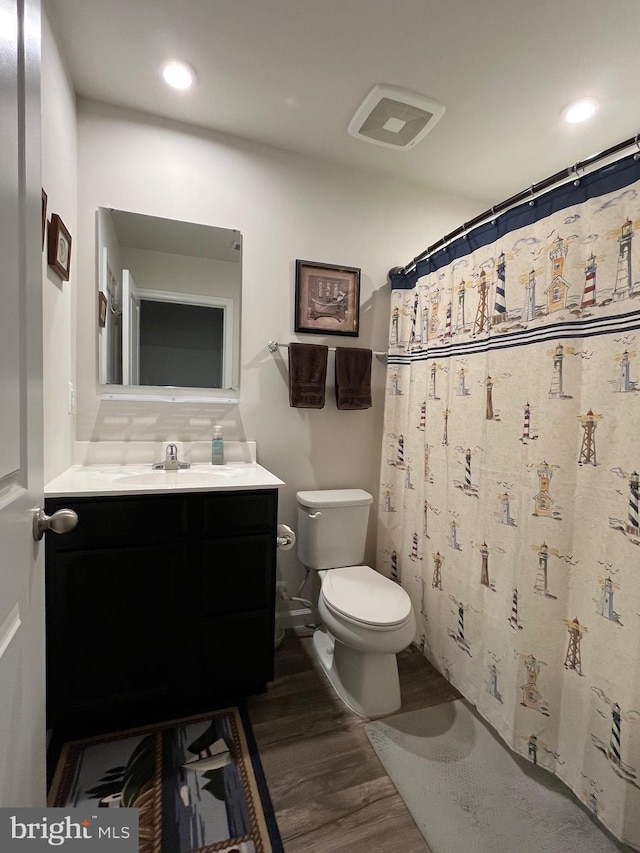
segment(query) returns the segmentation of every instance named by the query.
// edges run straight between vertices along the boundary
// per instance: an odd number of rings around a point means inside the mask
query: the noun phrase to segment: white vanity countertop
[[[232,491],[247,489],[270,489],[284,486],[284,482],[256,463],[248,462],[216,466],[206,463],[195,463],[190,468],[176,471],[153,470],[149,464],[74,465],[45,485],[44,493],[46,497],[122,495],[129,494],[151,494],[179,492]]]

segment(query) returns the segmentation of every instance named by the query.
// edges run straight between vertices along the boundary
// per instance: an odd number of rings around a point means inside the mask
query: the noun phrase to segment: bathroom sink
[[[184,486],[213,484],[246,475],[246,467],[227,465],[223,466],[210,466],[205,470],[183,469],[175,471],[167,471],[162,469],[130,472],[123,474],[118,474],[112,479],[116,482],[155,486],[163,485],[170,486]]]
[[[151,463],[104,464],[72,467],[46,486],[46,496],[141,494],[150,494],[177,491],[215,491],[272,488],[283,485],[282,481],[255,462],[234,462],[221,465],[196,462],[189,468],[172,471],[151,468]]]

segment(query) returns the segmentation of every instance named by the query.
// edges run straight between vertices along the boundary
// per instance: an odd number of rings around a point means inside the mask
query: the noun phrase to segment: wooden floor
[[[430,853],[430,849],[373,750],[364,730],[365,720],[349,711],[337,697],[312,655],[310,638],[288,630],[276,653],[276,676],[267,693],[250,699],[249,712],[286,853],[421,853]],[[457,692],[413,647],[398,656],[403,704],[399,713],[438,704],[459,697]]]

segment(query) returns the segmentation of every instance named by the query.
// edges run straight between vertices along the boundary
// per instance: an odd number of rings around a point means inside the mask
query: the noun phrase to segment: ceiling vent
[[[376,85],[364,100],[348,126],[348,133],[352,136],[385,147],[407,150],[418,144],[435,125],[444,113],[445,107],[441,102],[395,87],[384,85]]]

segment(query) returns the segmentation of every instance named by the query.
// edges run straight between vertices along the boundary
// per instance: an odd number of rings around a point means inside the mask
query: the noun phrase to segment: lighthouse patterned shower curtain
[[[640,849],[640,233],[640,165],[632,156],[529,202],[470,232],[393,281],[379,516],[378,566],[409,592],[418,620],[417,642],[431,661],[491,723],[512,749],[559,776],[615,835]]]

